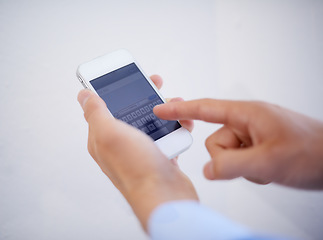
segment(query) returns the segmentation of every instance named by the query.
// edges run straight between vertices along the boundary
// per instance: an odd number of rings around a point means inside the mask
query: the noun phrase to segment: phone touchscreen
[[[109,110],[115,118],[119,119],[139,129],[149,135],[155,141],[181,127],[177,121],[168,121],[157,118],[152,111],[153,107],[163,102],[153,88],[147,81],[134,62],[128,65],[90,81],[90,83],[99,95],[105,102]]]

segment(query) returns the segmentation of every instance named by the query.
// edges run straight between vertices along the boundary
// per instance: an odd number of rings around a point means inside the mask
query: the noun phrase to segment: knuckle
[[[275,109],[279,108],[279,106],[277,105],[272,104],[267,102],[261,101],[254,101],[252,102],[254,107],[259,111],[266,112],[270,112],[274,110]]]
[[[208,150],[213,144],[212,137],[210,136],[208,136],[205,141],[205,145]]]

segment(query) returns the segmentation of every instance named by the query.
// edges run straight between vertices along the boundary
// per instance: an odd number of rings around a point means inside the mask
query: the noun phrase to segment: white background
[[[18,1],[0,0],[0,98],[1,102],[0,119],[0,239],[147,239],[129,206],[100,170],[87,152],[87,127],[76,99],[77,93],[82,87],[75,76],[77,65],[94,57],[121,48],[130,50],[148,74],[159,73],[165,82],[162,92],[166,97],[181,96],[187,100],[204,97],[269,101],[323,120],[323,1],[306,0],[246,1],[212,1],[208,0],[184,1]],[[256,231],[266,232],[303,239],[323,239],[323,192],[294,190],[275,185],[259,186],[242,179],[213,182],[206,181],[202,174],[202,166],[210,158],[204,146],[204,139],[220,126],[196,122],[193,146],[179,158],[181,167],[192,180],[197,189],[202,203]]]

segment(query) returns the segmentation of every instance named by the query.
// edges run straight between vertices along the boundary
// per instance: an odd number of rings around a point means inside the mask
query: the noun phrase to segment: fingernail
[[[162,107],[163,104],[159,104],[161,105],[157,105],[152,109],[154,110],[159,108]]]
[[[175,98],[170,99],[169,103],[170,102],[180,102],[184,101],[184,99],[180,97],[177,97]]]
[[[83,107],[90,96],[91,96],[92,92],[89,90],[82,90],[79,94],[78,96],[78,100],[81,106],[82,107]]]

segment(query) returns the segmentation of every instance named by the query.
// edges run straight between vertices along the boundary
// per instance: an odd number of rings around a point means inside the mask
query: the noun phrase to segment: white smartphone
[[[122,49],[94,59],[80,65],[77,70],[77,77],[84,87],[96,92],[105,102],[110,112],[114,117],[127,123],[139,129],[151,137],[164,154],[170,159],[175,157],[190,147],[192,143],[192,135],[176,121],[168,121],[157,118],[153,112],[153,107],[157,105],[166,102],[148,76],[147,77],[133,57],[127,50]]]

